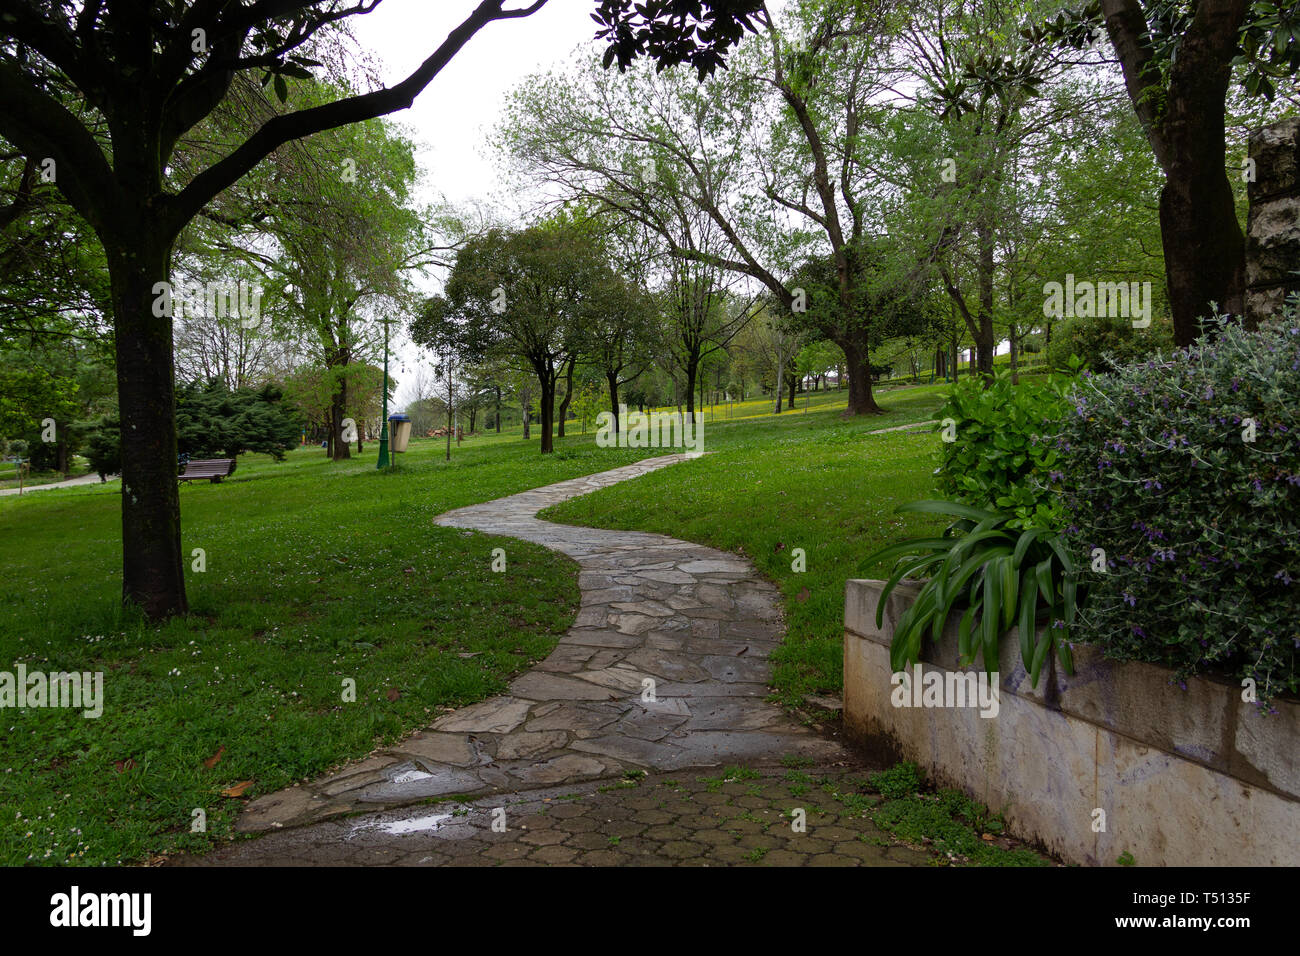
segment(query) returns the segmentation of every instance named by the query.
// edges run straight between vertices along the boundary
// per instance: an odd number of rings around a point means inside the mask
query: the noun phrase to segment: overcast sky
[[[432,187],[454,201],[470,198],[486,199],[499,187],[493,167],[484,153],[485,134],[495,126],[507,94],[530,74],[565,60],[578,45],[593,43],[596,24],[589,18],[596,5],[592,0],[551,0],[530,18],[492,22],[471,39],[416,100],[413,108],[392,114],[390,118],[414,130],[419,149],[418,159]],[[408,76],[476,6],[475,0],[385,0],[374,12],[353,20],[359,41],[378,58],[386,86]],[[524,6],[524,0],[512,0],[512,5]]]
[[[416,100],[413,107],[388,117],[410,130],[417,145],[417,158],[427,188],[420,201],[431,202],[441,195],[454,202],[476,200],[513,206],[517,203],[502,193],[495,163],[486,153],[485,138],[496,124],[508,93],[529,75],[565,61],[580,44],[595,43],[594,0],[552,0],[530,17],[491,23],[470,40]],[[384,84],[391,85],[409,75],[475,7],[478,0],[386,0],[371,13],[351,19],[358,41],[377,58]],[[401,408],[413,397],[409,390],[420,351],[406,343],[397,349],[397,361],[390,371],[398,381],[397,408]],[[513,0],[510,6],[523,7],[525,0]]]

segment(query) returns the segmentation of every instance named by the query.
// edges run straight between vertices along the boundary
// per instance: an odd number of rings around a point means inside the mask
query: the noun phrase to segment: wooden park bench
[[[185,481],[205,479],[209,480],[213,483],[219,483],[223,478],[233,474],[236,468],[236,459],[192,460],[187,462],[183,472],[178,477],[178,481]]]

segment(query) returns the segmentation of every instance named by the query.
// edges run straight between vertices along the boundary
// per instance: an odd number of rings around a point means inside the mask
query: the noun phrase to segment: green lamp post
[[[389,346],[388,336],[389,328],[389,320],[387,315],[384,320],[385,336],[384,343],[385,347],[382,414],[377,469],[383,469],[390,466],[388,420],[388,368]]]

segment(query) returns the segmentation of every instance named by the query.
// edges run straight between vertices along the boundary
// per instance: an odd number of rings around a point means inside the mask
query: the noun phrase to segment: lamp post
[[[384,319],[385,336],[384,343],[385,347],[384,368],[381,428],[377,466],[377,470],[390,467],[388,421],[388,368],[389,346],[388,336],[389,328],[389,320],[386,315]]]

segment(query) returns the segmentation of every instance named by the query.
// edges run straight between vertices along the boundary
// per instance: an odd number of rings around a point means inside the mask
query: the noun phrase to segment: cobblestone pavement
[[[461,802],[443,801],[386,812],[354,816],[274,833],[199,857],[186,857],[171,862],[191,866],[231,865],[620,866],[924,866],[932,863],[932,853],[898,844],[874,826],[864,811],[878,798],[861,794],[859,773],[846,769],[748,768],[730,767],[713,772],[671,773],[546,789]]]
[[[783,636],[778,591],[737,556],[660,535],[566,526],[538,520],[535,513],[550,505],[687,459],[687,455],[670,455],[453,511],[438,517],[439,524],[528,540],[570,555],[580,564],[581,607],[572,627],[547,659],[513,682],[507,694],[447,714],[413,736],[320,780],[263,796],[250,803],[236,825],[242,832],[261,832],[323,821],[360,811],[386,809],[453,795],[466,798],[597,780],[618,780],[632,772],[669,772],[737,764],[775,767],[782,758],[802,758],[825,768],[850,758],[838,744],[801,726],[768,701],[769,654]]]

